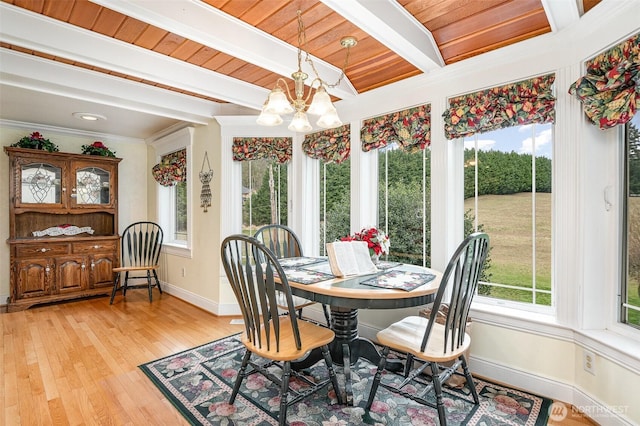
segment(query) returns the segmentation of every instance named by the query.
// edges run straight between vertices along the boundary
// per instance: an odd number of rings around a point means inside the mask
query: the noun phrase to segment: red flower
[[[44,137],[38,132],[33,132],[30,137],[33,139],[44,139]]]
[[[106,148],[106,146],[100,141],[95,141],[92,145],[93,147],[100,148]]]
[[[389,246],[389,238],[381,231],[375,228],[371,228],[367,229],[363,229],[359,232],[340,238],[341,241],[362,241],[366,242],[371,255],[388,254]]]

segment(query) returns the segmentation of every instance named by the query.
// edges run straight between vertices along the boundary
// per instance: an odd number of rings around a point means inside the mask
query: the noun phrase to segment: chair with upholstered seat
[[[114,285],[111,297],[110,304],[113,303],[116,292],[121,289],[124,297],[129,288],[147,288],[150,302],[152,301],[152,287],[157,287],[161,295],[162,291],[157,273],[159,266],[159,258],[163,241],[163,232],[160,226],[154,222],[142,221],[129,225],[122,234],[120,242],[121,247],[120,266],[113,269],[115,276]],[[139,280],[145,278],[146,284],[129,285],[129,280]]]
[[[470,336],[465,332],[469,311],[489,249],[489,237],[484,233],[474,233],[467,237],[459,246],[452,256],[443,275],[432,309],[433,314],[428,318],[417,316],[410,316],[399,321],[377,333],[377,341],[384,346],[381,359],[373,381],[365,409],[371,409],[379,385],[413,400],[437,409],[440,425],[447,425],[442,390],[444,382],[454,374],[463,375],[473,397],[475,404],[479,404],[478,395],[464,354],[471,342]],[[392,380],[385,382],[382,379],[390,349],[407,354],[403,380],[398,385]],[[435,321],[448,289],[450,293],[449,308],[444,317],[444,324]],[[435,404],[424,397],[432,390],[435,394]],[[402,389],[410,383],[415,384],[409,392]],[[422,363],[413,369],[416,360]],[[384,376],[388,380],[393,374]],[[463,373],[457,370],[461,365]],[[427,374],[430,380],[424,379]],[[440,365],[447,362],[448,366]]]
[[[286,425],[287,407],[332,384],[338,404],[343,402],[328,346],[336,336],[331,329],[301,320],[297,317],[290,288],[285,274],[278,260],[269,249],[255,238],[242,235],[232,235],[223,240],[221,250],[222,261],[226,275],[242,312],[245,329],[241,339],[246,349],[233,389],[229,403],[233,404],[240,390],[243,379],[257,371],[276,384],[280,390],[280,400],[278,417],[280,425]],[[291,369],[291,362],[305,358],[312,349],[320,348],[328,371],[328,378],[319,377],[312,381],[307,375]],[[278,292],[282,292],[287,303],[287,315],[281,315],[276,300]],[[296,377],[296,387],[289,387],[291,376]]]
[[[264,226],[258,229],[254,235],[254,237],[267,246],[274,254],[278,259],[296,257],[303,257],[302,247],[299,238],[292,229],[284,225],[276,224]],[[301,319],[303,308],[317,303],[301,297],[294,296],[294,303],[299,316]],[[322,303],[323,312],[327,322],[327,326],[331,327],[329,311],[327,306]],[[281,303],[282,307],[286,307],[286,303]]]

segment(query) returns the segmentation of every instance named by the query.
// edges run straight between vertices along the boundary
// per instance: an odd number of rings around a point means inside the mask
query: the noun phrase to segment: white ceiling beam
[[[91,0],[92,2],[176,34],[283,76],[288,79],[297,68],[297,46],[293,46],[217,9],[199,1],[183,0],[161,1],[135,0]],[[315,66],[322,79],[330,83],[339,80],[341,73],[340,69],[315,57],[311,56]],[[345,77],[338,86],[331,89],[331,94],[343,99],[354,98],[358,92]],[[314,76],[313,69],[303,61],[301,69],[310,76]],[[313,78],[309,78],[305,83],[310,84]]]
[[[544,10],[553,32],[557,32],[571,25],[580,19],[580,12],[576,0],[541,0]]]
[[[2,84],[111,106],[199,124],[207,124],[215,114],[220,114],[220,104],[124,79],[66,64],[6,49],[0,49],[0,80]]]
[[[379,0],[375,1],[357,0],[320,0],[326,5],[399,55],[422,71],[427,72],[434,69],[444,67],[444,61],[431,32],[427,29],[394,0]]]
[[[161,54],[62,22],[29,11],[0,1],[0,40],[7,43],[72,60],[176,88],[259,110],[268,94],[268,90]]]

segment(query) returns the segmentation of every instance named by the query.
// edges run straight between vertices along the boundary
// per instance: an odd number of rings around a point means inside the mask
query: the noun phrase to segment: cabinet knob
[[[98,249],[102,247],[99,245],[94,245],[93,247],[94,249]]]
[[[84,265],[83,263],[81,266],[82,269],[85,269],[86,267],[85,263]]]
[[[48,251],[52,249],[42,248],[39,250],[43,253],[47,252]]]
[[[46,273],[49,273],[50,272],[50,268],[48,267],[46,267],[45,270]]]
[[[95,267],[95,263],[92,262],[91,265],[91,266],[92,271]]]

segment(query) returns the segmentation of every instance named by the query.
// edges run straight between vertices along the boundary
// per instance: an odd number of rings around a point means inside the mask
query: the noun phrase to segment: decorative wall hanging
[[[209,184],[212,179],[213,175],[213,171],[210,166],[206,150],[205,153],[201,170],[199,174],[199,177],[202,184],[201,195],[201,205],[204,209],[204,213],[208,211],[208,207],[211,206],[212,193]],[[204,170],[205,160],[208,167],[207,171]]]

